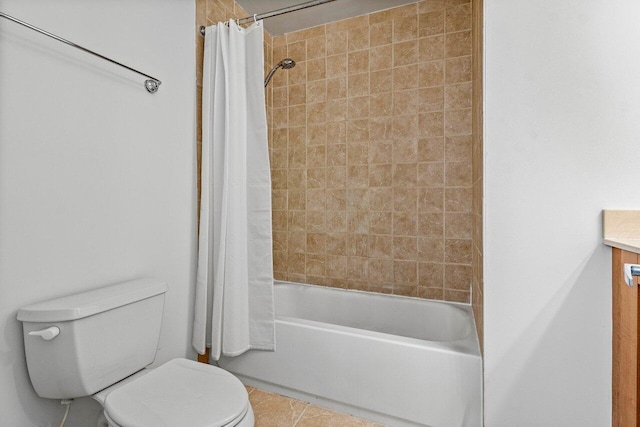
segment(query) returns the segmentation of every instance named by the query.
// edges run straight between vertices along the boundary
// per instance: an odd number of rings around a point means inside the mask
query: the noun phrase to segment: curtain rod
[[[41,29],[4,13],[0,12],[0,17],[5,18],[18,24],[35,31],[88,53],[134,72],[147,78],[144,83],[146,90],[151,93],[156,93],[161,84],[160,80],[130,67],[91,50],[76,44],[70,41]]]
[[[257,20],[270,18],[276,16],[296,11],[303,9],[308,8],[335,1],[336,0],[313,0],[307,2],[263,13],[243,18],[236,20],[237,25],[245,24],[251,22],[256,22]],[[200,29],[200,33],[204,36],[205,32],[205,27],[201,25]]]

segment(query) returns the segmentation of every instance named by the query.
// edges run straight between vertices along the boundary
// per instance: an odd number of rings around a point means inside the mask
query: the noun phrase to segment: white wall
[[[158,93],[152,95],[143,90],[143,78],[0,18],[0,426],[58,426],[64,409],[59,403],[36,397],[29,380],[24,359],[21,325],[15,318],[18,308],[30,303],[140,276],[153,276],[166,281],[170,289],[167,295],[158,361],[192,354],[189,346],[195,233],[195,110],[194,1],[165,0],[106,1],[102,0],[0,0],[0,10],[152,75],[164,81]],[[99,406],[87,398],[72,404],[69,426],[94,426]]]
[[[611,250],[601,244],[601,209],[640,209],[640,80],[640,3],[634,0],[484,0],[485,8],[485,275],[484,300],[485,316],[485,414],[487,427],[536,426],[610,426],[611,378]]]

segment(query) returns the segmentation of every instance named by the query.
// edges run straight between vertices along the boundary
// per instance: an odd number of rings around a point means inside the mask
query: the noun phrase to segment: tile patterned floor
[[[249,397],[255,416],[255,427],[384,427],[384,425],[333,411],[298,400],[275,394],[251,387],[247,387]]]

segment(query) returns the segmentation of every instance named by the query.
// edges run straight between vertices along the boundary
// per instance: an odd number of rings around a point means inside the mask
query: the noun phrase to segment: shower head
[[[293,59],[287,58],[285,58],[279,62],[271,69],[266,78],[264,82],[264,87],[266,87],[270,81],[273,75],[277,70],[278,68],[289,69],[295,67],[296,63]]]
[[[282,60],[276,65],[283,67],[281,68],[286,69],[290,69],[294,67],[295,67],[296,63],[293,59],[287,58],[286,58]]]

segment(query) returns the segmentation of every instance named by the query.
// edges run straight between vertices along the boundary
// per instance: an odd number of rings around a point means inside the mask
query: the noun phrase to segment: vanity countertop
[[[603,243],[609,246],[640,254],[640,210],[603,210]]]

